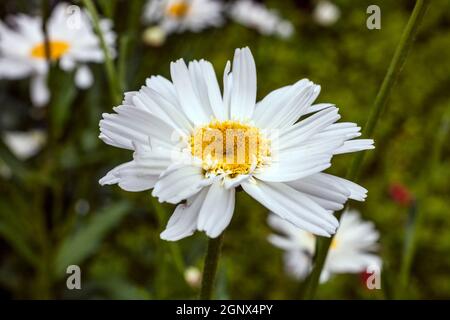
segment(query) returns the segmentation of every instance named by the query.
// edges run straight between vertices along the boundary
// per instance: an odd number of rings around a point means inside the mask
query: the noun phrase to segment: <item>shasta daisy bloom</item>
[[[199,32],[208,27],[217,27],[223,25],[222,11],[223,7],[220,1],[214,0],[149,0],[144,11],[143,19],[145,23],[153,24],[157,24],[168,33],[190,31],[195,32]]]
[[[177,240],[190,235],[196,230],[205,231],[210,238],[218,237],[228,225],[234,212],[236,188],[240,186],[251,196],[284,219],[307,231],[327,237],[335,232],[338,222],[332,213],[342,208],[348,198],[363,201],[367,194],[365,189],[349,181],[321,172],[331,166],[332,155],[373,148],[373,140],[351,140],[359,135],[360,128],[351,123],[334,123],[340,118],[337,108],[330,104],[313,104],[321,87],[305,79],[272,92],[256,104],[256,68],[250,49],[244,48],[235,50],[232,69],[230,62],[226,64],[223,79],[223,93],[221,93],[212,64],[203,60],[189,62],[188,67],[182,59],[171,64],[171,81],[160,76],[151,76],[139,91],[126,93],[122,104],[114,109],[114,114],[104,114],[100,124],[100,138],[109,145],[134,151],[132,160],[115,168],[99,181],[102,185],[117,184],[127,191],[141,191],[153,188],[152,194],[162,202],[178,204],[161,237],[167,240]]]
[[[284,38],[288,38],[292,36],[294,32],[294,27],[290,21],[282,19],[276,11],[266,8],[263,4],[255,2],[251,0],[238,0],[229,7],[229,14],[232,19],[238,23],[250,28],[256,29],[260,33],[264,35],[275,35]]]
[[[50,100],[50,93],[46,83],[49,69],[46,59],[46,52],[43,32],[41,24],[42,18],[20,14],[10,17],[14,29],[0,21],[0,79],[19,79],[31,77],[31,98],[35,106],[44,106]],[[58,61],[61,68],[66,71],[72,71],[76,69],[75,78],[75,84],[80,88],[87,88],[93,83],[93,77],[87,63],[91,62],[100,63],[105,59],[99,44],[99,40],[94,33],[89,16],[83,11],[71,11],[69,4],[61,3],[56,6],[48,20],[47,27],[49,46],[49,56],[52,61]],[[101,26],[108,44],[112,47],[115,36],[111,29],[111,24],[109,20],[101,20]]]
[[[363,221],[357,211],[350,210],[345,212],[341,218],[340,225],[332,241],[321,275],[320,280],[322,283],[328,280],[332,274],[347,273],[358,273],[366,271],[370,267],[381,268],[381,260],[379,256],[374,253],[378,247],[377,242],[379,238],[379,234],[372,222]],[[277,215],[271,214],[268,219],[268,223],[272,228],[281,233],[281,235],[274,234],[270,235],[268,239],[273,245],[285,250],[284,258],[286,271],[291,275],[298,279],[303,279],[311,272],[316,245],[316,237],[312,234],[296,227],[287,221],[280,218]]]

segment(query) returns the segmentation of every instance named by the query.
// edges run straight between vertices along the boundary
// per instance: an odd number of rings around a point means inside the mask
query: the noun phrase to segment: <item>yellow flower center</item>
[[[185,17],[189,9],[189,4],[184,1],[179,1],[174,3],[167,8],[167,14],[175,18],[180,18]]]
[[[49,43],[50,57],[51,60],[56,60],[62,57],[69,50],[70,46],[70,44],[64,41],[50,41]],[[40,43],[32,48],[31,53],[32,58],[45,59],[46,57],[46,52],[45,43]]]
[[[214,120],[208,125],[196,128],[193,135],[190,138],[190,146],[192,155],[202,160],[202,164],[205,174],[226,174],[233,178],[241,174],[248,174],[255,168],[264,163],[270,155],[270,142],[264,138],[259,129],[250,125],[236,121],[220,121]]]

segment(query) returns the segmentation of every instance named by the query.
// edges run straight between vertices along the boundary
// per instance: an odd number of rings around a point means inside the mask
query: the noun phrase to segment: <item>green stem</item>
[[[207,253],[205,259],[202,279],[202,283],[200,295],[200,299],[205,300],[210,300],[212,297],[219,258],[223,241],[223,233],[215,239],[209,239]]]
[[[101,47],[103,51],[105,59],[105,68],[108,80],[112,100],[115,105],[119,104],[121,100],[121,89],[119,81],[118,81],[116,69],[112,59],[111,52],[107,44],[100,26],[100,19],[96,8],[92,0],[81,0],[84,4],[88,11],[91,15],[93,22],[94,29],[97,34],[99,38]]]
[[[365,136],[373,136],[376,126],[391,93],[393,87],[399,75],[407,57],[422,19],[429,4],[429,0],[417,0],[413,11],[404,30],[381,86],[379,90],[363,132]],[[332,238],[319,238],[316,257],[315,261],[315,265],[308,280],[308,285],[306,294],[306,298],[312,299],[315,296],[320,277],[327,255]],[[350,168],[346,177],[351,180],[356,180],[359,174],[365,153],[363,152],[357,152],[354,157]],[[340,219],[344,209],[336,214],[337,218]]]
[[[429,0],[417,0],[413,11],[404,30],[381,86],[376,97],[375,101],[363,130],[363,134],[367,137],[373,136],[378,121],[384,109],[393,88],[404,65],[423,17],[429,4]],[[348,178],[352,180],[357,179],[365,153],[363,152],[359,152],[355,154],[350,170],[348,173]]]

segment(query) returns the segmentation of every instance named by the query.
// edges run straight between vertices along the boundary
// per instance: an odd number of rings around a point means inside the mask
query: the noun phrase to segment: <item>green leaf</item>
[[[96,251],[104,238],[114,227],[118,225],[124,216],[129,212],[130,206],[127,202],[121,202],[107,207],[96,214],[77,232],[67,237],[62,243],[56,255],[55,262],[55,267],[56,277],[60,277],[64,275],[68,265],[79,265]]]

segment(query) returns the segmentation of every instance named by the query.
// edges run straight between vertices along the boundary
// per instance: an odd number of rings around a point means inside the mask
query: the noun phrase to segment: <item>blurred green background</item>
[[[48,108],[38,109],[31,106],[28,91],[29,81],[0,81],[0,132],[41,128],[48,133],[47,141],[40,153],[25,161],[14,161],[6,149],[2,147],[0,163],[9,163],[9,173],[0,177],[0,298],[134,299],[196,298],[199,289],[186,283],[184,272],[190,265],[201,269],[207,241],[202,232],[174,244],[158,239],[174,207],[157,203],[148,192],[135,193],[125,192],[116,186],[99,187],[98,180],[111,168],[132,158],[130,152],[105,145],[98,139],[100,115],[112,109],[103,65],[94,65],[95,83],[91,90],[79,91],[73,84],[73,76],[53,67],[49,81],[53,96]],[[396,297],[409,208],[392,198],[392,185],[402,184],[416,200],[418,219],[416,245],[408,289],[400,298],[450,298],[450,151],[449,136],[450,114],[450,1],[433,0],[408,59],[374,135],[376,149],[367,153],[360,183],[369,190],[367,202],[350,204],[360,210],[365,219],[373,220],[381,233],[380,252],[383,259],[382,290],[367,290],[359,275],[338,275],[319,287],[318,298],[382,299]],[[213,63],[220,79],[225,64],[237,47],[250,46],[256,61],[258,76],[258,99],[275,89],[306,77],[323,86],[318,102],[333,102],[340,108],[342,119],[364,125],[378,89],[414,4],[413,0],[332,0],[341,9],[341,18],[331,27],[317,25],[312,18],[313,1],[265,1],[266,5],[277,10],[295,25],[296,34],[288,40],[265,36],[230,21],[223,27],[202,32],[171,35],[163,46],[148,47],[141,41],[144,28],[139,22],[144,0],[109,0],[96,2],[100,13],[113,19],[118,37],[118,56],[116,62],[124,91],[138,90],[148,76],[159,74],[169,78],[169,62],[181,57],[187,60],[205,58]],[[297,299],[302,286],[284,273],[282,252],[268,244],[267,210],[241,192],[232,222],[226,233],[216,289],[218,298],[253,299]],[[0,17],[19,12],[39,13],[40,1],[1,0]],[[82,290],[67,290],[66,285],[66,267],[71,264],[80,265],[82,272]],[[381,30],[368,30],[366,9],[372,3],[381,7]],[[344,176],[352,155],[335,156],[332,172]]]

